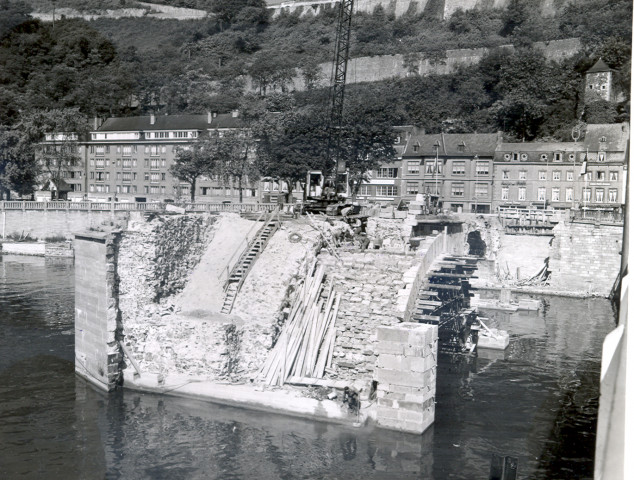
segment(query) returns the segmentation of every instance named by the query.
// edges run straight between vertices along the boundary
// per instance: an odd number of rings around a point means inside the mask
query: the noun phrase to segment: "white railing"
[[[13,210],[36,210],[40,211],[47,210],[99,211],[164,211],[167,204],[163,203],[105,202],[77,202],[55,201],[47,202],[25,201],[0,201],[0,211]],[[185,204],[175,204],[184,208],[188,212],[231,212],[238,213],[265,212],[272,212],[280,206],[276,203],[183,203]]]

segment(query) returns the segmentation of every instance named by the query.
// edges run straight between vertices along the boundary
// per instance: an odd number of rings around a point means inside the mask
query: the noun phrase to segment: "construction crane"
[[[307,194],[305,200],[313,202],[312,211],[321,211],[326,210],[328,204],[336,203],[343,197],[348,197],[348,183],[345,160],[342,156],[341,147],[343,110],[348,59],[349,59],[350,39],[354,0],[342,0],[339,8],[332,75],[331,106],[329,124],[327,159],[333,166],[331,172],[311,171],[307,173]]]

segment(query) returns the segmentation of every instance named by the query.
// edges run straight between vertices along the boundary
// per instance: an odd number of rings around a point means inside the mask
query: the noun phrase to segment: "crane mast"
[[[342,0],[340,5],[336,36],[336,42],[333,69],[333,80],[332,97],[330,121],[330,131],[328,153],[328,158],[333,158],[335,165],[334,172],[335,176],[346,171],[345,162],[341,154],[341,130],[348,58],[349,56],[351,25],[354,0]]]

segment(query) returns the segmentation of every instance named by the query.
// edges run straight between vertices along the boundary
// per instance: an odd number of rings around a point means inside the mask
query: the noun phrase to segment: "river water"
[[[491,325],[511,331],[511,344],[505,353],[492,355],[441,357],[438,371],[436,423],[421,436],[403,434],[366,427],[354,428],[254,412],[174,397],[120,391],[107,395],[97,391],[74,375],[73,264],[63,260],[5,256],[0,258],[0,479],[22,479],[272,479],[487,479],[492,453],[519,457],[518,479],[592,479],[599,382],[601,341],[614,325],[614,316],[607,300],[546,297],[540,313],[488,313]]]

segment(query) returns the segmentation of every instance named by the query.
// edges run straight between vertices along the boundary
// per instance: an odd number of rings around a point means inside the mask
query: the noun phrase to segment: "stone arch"
[[[467,236],[467,243],[469,247],[468,254],[482,257],[486,256],[487,246],[486,242],[482,238],[480,230],[474,230],[469,232]]]

